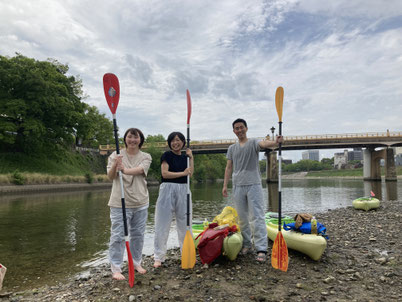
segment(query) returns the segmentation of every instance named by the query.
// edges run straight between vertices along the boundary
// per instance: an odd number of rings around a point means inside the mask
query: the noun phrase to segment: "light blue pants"
[[[243,238],[243,246],[250,248],[252,245],[252,234],[253,232],[254,245],[257,252],[261,251],[266,252],[268,247],[267,231],[265,221],[262,186],[259,184],[253,184],[255,185],[235,186],[233,188],[233,194],[235,201],[235,205],[239,218],[240,227]]]
[[[129,245],[133,260],[135,266],[141,265],[142,259],[142,253],[144,241],[144,236],[147,218],[148,216],[148,207],[139,209],[130,208],[126,208],[126,214],[128,231],[130,239]],[[118,208],[110,207],[111,230],[111,234],[109,246],[109,259],[111,266],[112,273],[121,272],[121,266],[123,262],[123,258],[125,249],[125,244],[124,227],[122,209]]]
[[[155,226],[154,249],[154,260],[164,262],[167,250],[167,244],[171,223],[174,215],[176,219],[177,231],[180,249],[181,250],[187,229],[187,184],[169,183],[162,183],[160,186],[158,199],[156,204],[155,215]],[[191,226],[192,216],[192,212],[191,193],[190,195],[190,226]],[[189,228],[192,235],[191,227]]]

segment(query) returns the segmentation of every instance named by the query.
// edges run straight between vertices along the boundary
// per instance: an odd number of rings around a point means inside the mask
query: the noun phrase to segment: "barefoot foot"
[[[136,266],[134,266],[136,271],[141,274],[145,274],[147,271],[140,265]]]
[[[112,278],[116,280],[125,280],[125,277],[119,272],[115,272],[117,273],[113,273]]]
[[[161,261],[155,260],[153,267],[155,268],[159,268],[162,264]]]

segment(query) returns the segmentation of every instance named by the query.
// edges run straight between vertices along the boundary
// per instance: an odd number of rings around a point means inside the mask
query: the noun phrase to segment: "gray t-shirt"
[[[261,177],[259,167],[259,150],[260,152],[259,140],[255,139],[249,139],[242,147],[238,142],[230,146],[226,155],[227,159],[232,161],[233,165],[232,181],[233,185],[244,185],[261,184]]]

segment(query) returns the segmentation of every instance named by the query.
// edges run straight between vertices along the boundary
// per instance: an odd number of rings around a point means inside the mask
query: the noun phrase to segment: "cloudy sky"
[[[121,129],[136,126],[147,135],[162,134],[166,137],[172,131],[186,129],[186,89],[190,89],[193,105],[191,124],[191,136],[192,140],[234,138],[230,123],[240,116],[248,121],[250,137],[265,136],[278,121],[274,103],[275,90],[279,86],[284,86],[283,135],[327,134],[396,131],[402,131],[402,0],[336,0],[332,1],[310,0],[186,0],[122,0],[118,1],[80,0],[16,0],[10,1],[0,0],[0,54],[10,56],[16,53],[39,60],[54,59],[70,66],[69,74],[82,78],[86,102],[99,108],[100,112],[110,115],[103,93],[102,78],[106,72],[115,73],[120,79],[121,95],[116,118]],[[285,157],[300,159],[299,152],[288,152]]]

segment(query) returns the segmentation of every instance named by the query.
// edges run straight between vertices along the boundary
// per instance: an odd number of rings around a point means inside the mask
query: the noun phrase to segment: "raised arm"
[[[283,137],[281,136],[276,136],[276,137],[275,141],[267,140],[265,140],[259,141],[259,145],[261,149],[274,149],[278,147],[279,143],[282,143],[283,141]]]

